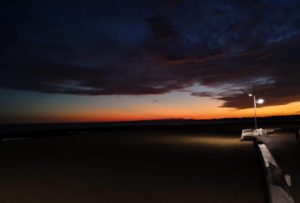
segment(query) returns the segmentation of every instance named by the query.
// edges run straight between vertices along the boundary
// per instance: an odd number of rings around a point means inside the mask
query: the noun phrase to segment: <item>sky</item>
[[[265,103],[258,108],[258,116],[265,116],[300,114],[300,23],[299,0],[167,0],[139,0],[133,1],[111,0],[23,0],[12,0],[0,2],[0,123],[71,122],[117,121],[163,119],[172,118],[203,119],[253,116],[253,100],[241,92],[240,88],[252,93],[255,85],[255,95],[264,99]]]

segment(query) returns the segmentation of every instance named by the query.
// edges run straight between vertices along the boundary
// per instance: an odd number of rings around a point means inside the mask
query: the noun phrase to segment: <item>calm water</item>
[[[194,134],[134,131],[75,135],[71,136],[46,138],[1,143],[0,150],[1,167],[0,202],[17,202],[44,203],[53,202],[57,203],[98,202],[171,202],[263,202],[259,167],[252,142],[240,142],[239,137],[217,134]]]

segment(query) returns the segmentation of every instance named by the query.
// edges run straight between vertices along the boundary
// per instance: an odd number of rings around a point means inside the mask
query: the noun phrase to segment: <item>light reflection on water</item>
[[[146,139],[145,141],[150,144],[160,144],[167,145],[188,146],[199,146],[220,147],[238,147],[244,144],[245,143],[241,143],[239,138],[238,137],[228,136],[222,136],[210,135],[212,136],[207,135],[203,136],[203,135],[199,136],[195,135],[178,136],[174,135],[175,136],[166,136],[162,137],[150,138]]]

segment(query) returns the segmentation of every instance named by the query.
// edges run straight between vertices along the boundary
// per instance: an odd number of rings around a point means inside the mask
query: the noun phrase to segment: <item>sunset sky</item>
[[[300,1],[296,0],[193,0],[164,0],[156,1],[139,0],[133,1],[111,0],[75,0],[71,1],[59,0],[12,0],[0,3],[0,123],[72,122],[146,120],[172,118],[202,119],[236,117],[247,117],[253,115],[253,101],[239,90],[241,89],[252,92],[252,85],[256,86],[256,95],[265,99],[265,103],[258,108],[258,116],[265,116],[300,114]]]

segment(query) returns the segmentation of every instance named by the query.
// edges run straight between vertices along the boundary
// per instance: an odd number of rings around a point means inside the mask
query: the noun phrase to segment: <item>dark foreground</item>
[[[91,203],[126,202],[135,203],[162,202],[166,203],[213,202],[253,202],[257,203],[264,202],[259,165],[252,142],[240,142],[238,135],[208,134],[164,132],[156,132],[137,130],[122,131],[82,134],[78,135],[3,142],[0,145],[0,202],[5,203],[72,203]]]

